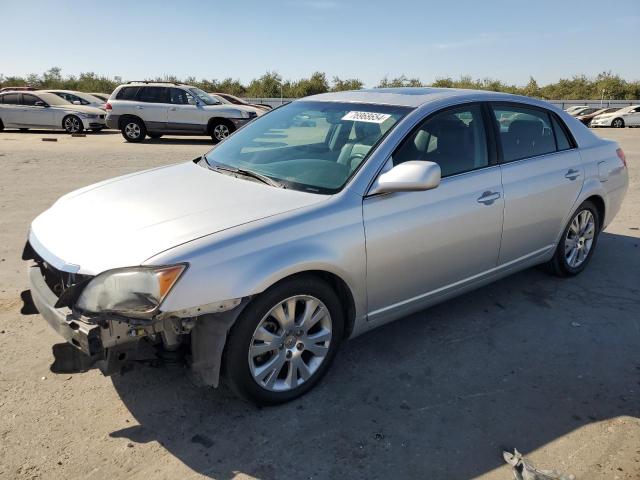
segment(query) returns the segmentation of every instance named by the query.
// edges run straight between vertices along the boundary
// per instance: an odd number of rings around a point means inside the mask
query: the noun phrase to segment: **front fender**
[[[259,294],[280,280],[294,274],[309,271],[322,271],[331,273],[341,278],[351,291],[356,309],[356,318],[364,317],[366,310],[366,261],[364,231],[362,220],[362,198],[356,195],[345,195],[320,207],[314,206],[243,225],[187,243],[150,258],[145,264],[167,264],[181,262],[189,262],[189,268],[165,300],[161,307],[162,311],[169,312],[187,309],[220,301],[246,297]]]

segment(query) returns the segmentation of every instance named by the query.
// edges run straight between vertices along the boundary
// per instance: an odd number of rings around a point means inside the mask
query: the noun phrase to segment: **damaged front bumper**
[[[53,350],[60,370],[66,370],[85,371],[91,368],[97,367],[106,375],[118,372],[132,358],[138,347],[140,330],[119,319],[102,319],[97,322],[77,314],[67,307],[55,308],[58,298],[46,282],[39,265],[32,265],[27,268],[32,298],[35,306],[49,325],[73,347],[72,349],[57,348]]]

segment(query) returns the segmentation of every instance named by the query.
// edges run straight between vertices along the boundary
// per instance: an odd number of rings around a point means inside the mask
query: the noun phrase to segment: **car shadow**
[[[501,449],[516,447],[525,454],[592,422],[624,415],[640,417],[638,396],[640,321],[637,314],[640,303],[640,251],[638,238],[604,233],[590,266],[581,276],[568,279],[554,277],[535,267],[383,327],[345,343],[327,377],[308,395],[281,407],[257,408],[238,400],[226,389],[201,389],[190,385],[181,366],[164,369],[143,368],[112,379],[114,386],[139,425],[110,433],[112,437],[123,437],[135,442],[158,441],[166,450],[199,474],[228,480],[241,473],[262,479],[283,478],[294,473],[297,478],[472,478],[502,465]]]
[[[157,144],[162,145],[206,145],[212,148],[214,145],[210,137],[204,136],[198,138],[190,137],[166,137],[162,137],[157,139],[146,138],[143,142],[139,143],[134,143],[133,145]]]
[[[18,134],[29,135],[40,134],[38,135],[47,134],[69,135],[64,130],[38,129],[30,129],[24,130],[12,129],[8,129],[5,131]],[[117,130],[110,130],[104,129],[97,132],[90,130],[85,130],[80,133],[92,136],[109,135],[118,134],[121,132]]]

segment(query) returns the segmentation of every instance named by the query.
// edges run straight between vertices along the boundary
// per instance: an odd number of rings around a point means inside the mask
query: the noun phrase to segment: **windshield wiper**
[[[243,176],[252,178],[257,180],[268,185],[273,186],[279,188],[286,188],[283,184],[274,180],[269,177],[259,173],[249,170],[242,169],[230,166],[219,164],[215,164],[210,167],[215,170],[219,170],[224,171]]]

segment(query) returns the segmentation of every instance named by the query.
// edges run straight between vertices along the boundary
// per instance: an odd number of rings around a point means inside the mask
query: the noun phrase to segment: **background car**
[[[633,105],[618,110],[614,112],[596,116],[591,120],[590,127],[606,127],[621,128],[625,127],[640,126],[640,105]]]
[[[11,87],[4,87],[0,89],[0,93],[7,91],[30,91],[37,90],[33,87],[29,86],[13,86]]]
[[[251,106],[267,111],[272,109],[271,105],[263,104],[252,104],[245,101],[240,98],[230,94],[226,93],[220,93],[214,92],[213,94],[225,100],[229,103],[239,105]]]
[[[75,105],[52,93],[41,91],[7,92],[0,93],[0,130],[7,128],[18,128],[25,131],[30,128],[63,129],[70,133],[79,133],[86,129],[97,131],[105,128],[105,111],[89,106]]]
[[[613,107],[609,108],[601,108],[594,111],[590,113],[585,113],[586,111],[575,117],[585,125],[589,126],[593,118],[599,115],[610,113],[614,112],[619,110],[619,107]]]
[[[582,109],[588,108],[588,106],[586,105],[575,105],[566,109],[565,112],[571,115],[574,115],[574,113]]]
[[[67,90],[42,90],[46,92],[52,93],[66,100],[70,103],[77,105],[89,106],[102,109],[104,110],[105,106],[105,102],[102,100],[87,93],[75,91]]]
[[[101,100],[106,103],[108,100],[110,96],[110,94],[102,93],[93,93],[93,92],[89,94]]]
[[[181,135],[210,135],[214,143],[221,141],[246,123],[264,113],[250,106],[223,104],[202,90],[186,84],[159,82],[130,82],[116,88],[106,105],[107,113],[106,123],[109,127],[121,130],[123,137],[130,142],[142,142],[145,137],[158,138],[164,134]]]

